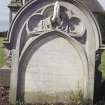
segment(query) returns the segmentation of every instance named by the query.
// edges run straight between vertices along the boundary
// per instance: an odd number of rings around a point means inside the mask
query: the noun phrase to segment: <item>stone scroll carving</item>
[[[60,5],[60,2],[56,1],[56,3],[52,6],[47,7],[42,10],[40,10],[28,19],[26,25],[26,30],[28,35],[33,35],[31,34],[37,35],[55,30],[56,31],[60,31],[69,35],[76,37],[81,37],[86,33],[86,29],[84,24],[81,20],[81,19],[75,16],[72,10],[70,11],[69,11],[64,7]],[[47,10],[49,9],[50,11]]]

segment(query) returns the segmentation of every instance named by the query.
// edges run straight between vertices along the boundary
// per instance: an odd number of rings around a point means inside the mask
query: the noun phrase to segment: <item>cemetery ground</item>
[[[6,54],[6,48],[4,44],[5,42],[5,38],[4,37],[0,37],[0,68],[4,68],[8,67],[8,66],[7,59],[8,61]],[[5,86],[0,86],[0,105],[10,105],[9,102],[9,87]],[[105,88],[105,52],[103,52],[101,62],[101,64],[99,68],[100,72],[102,72],[102,77],[100,81],[102,82],[102,86],[101,86],[103,91],[100,93],[99,96],[100,97],[100,95],[104,94],[102,97],[99,99],[104,99],[105,98],[104,93],[105,92],[103,92]],[[81,99],[82,95],[78,94],[80,95],[76,95],[74,94],[72,98],[73,98],[73,102],[72,105],[88,105],[83,99],[82,97]],[[105,103],[104,102],[99,100],[98,102],[99,103],[94,105],[105,105]],[[17,105],[25,105],[23,103],[17,102]],[[60,103],[56,104],[54,105],[64,105]],[[42,105],[40,103],[36,105]],[[50,105],[46,103],[46,104],[43,105]],[[75,100],[74,98],[75,96]],[[29,103],[28,105],[30,105]]]
[[[5,39],[4,37],[0,37],[0,68],[1,68],[6,65],[6,60],[5,47],[3,44]]]

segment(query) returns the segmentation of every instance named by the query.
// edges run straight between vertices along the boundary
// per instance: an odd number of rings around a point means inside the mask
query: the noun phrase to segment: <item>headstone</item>
[[[11,62],[12,70],[11,76],[10,99],[10,103],[14,103],[17,101],[24,101],[27,103],[46,103],[46,102],[51,104],[60,102],[63,103],[69,103],[69,99],[71,92],[75,92],[80,91],[82,92],[84,97],[88,99],[93,100],[94,86],[95,61],[95,52],[98,50],[101,43],[101,38],[100,31],[98,27],[97,23],[91,12],[82,3],[73,0],[69,1],[63,0],[59,1],[49,0],[44,1],[44,0],[35,0],[25,5],[16,16],[14,21],[12,24],[8,34],[9,38],[10,46],[12,57],[12,64]]]
[[[10,87],[10,76],[11,72],[10,69],[0,69],[0,87]]]

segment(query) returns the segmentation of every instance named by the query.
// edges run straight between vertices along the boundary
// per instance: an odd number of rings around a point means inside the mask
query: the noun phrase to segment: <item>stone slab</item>
[[[2,86],[6,87],[10,87],[10,76],[11,70],[9,69],[0,69],[0,84],[1,88]]]

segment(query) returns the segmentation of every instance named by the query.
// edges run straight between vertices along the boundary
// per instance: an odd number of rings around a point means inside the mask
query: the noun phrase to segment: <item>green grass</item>
[[[0,68],[4,66],[5,64],[6,66],[6,57],[4,47],[3,42],[4,44],[4,39],[6,38],[0,37]]]
[[[103,79],[105,80],[105,51],[104,51],[101,57],[101,64],[99,68],[101,70]]]

